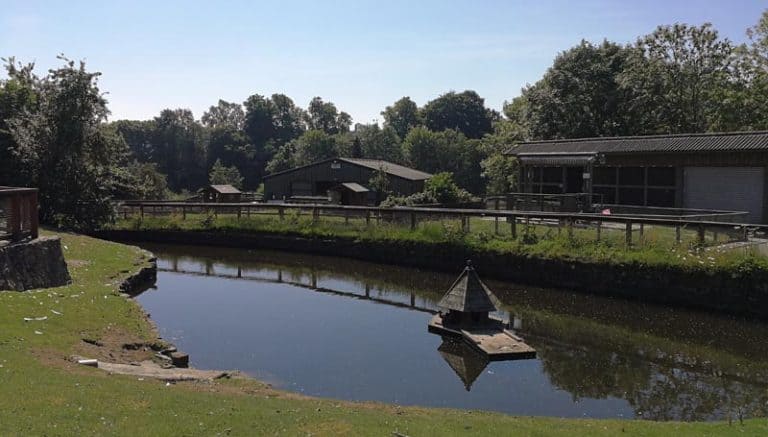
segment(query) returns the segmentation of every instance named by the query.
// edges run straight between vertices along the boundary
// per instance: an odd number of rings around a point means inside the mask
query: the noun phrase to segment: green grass
[[[681,243],[676,242],[674,228],[646,226],[641,236],[638,226],[633,231],[633,246],[626,246],[624,229],[603,227],[598,241],[595,228],[574,227],[570,234],[567,228],[544,224],[517,224],[517,237],[513,238],[510,224],[500,221],[498,225],[492,220],[472,218],[469,223],[469,231],[463,228],[460,220],[452,219],[420,221],[413,230],[407,217],[396,220],[367,221],[361,217],[346,218],[321,215],[319,220],[314,221],[308,212],[302,214],[292,211],[282,218],[269,214],[256,214],[249,216],[221,215],[217,217],[199,214],[175,215],[135,217],[120,220],[113,226],[117,229],[150,230],[205,230],[227,232],[261,232],[308,237],[338,237],[372,241],[395,241],[425,243],[449,243],[475,250],[524,255],[548,259],[575,260],[587,262],[615,264],[633,264],[682,267],[686,269],[712,271],[722,270],[735,275],[768,269],[768,259],[749,249],[727,250],[715,245],[715,241],[727,241],[727,235],[707,233],[706,247],[699,247],[694,230],[683,230]]]
[[[82,338],[100,338],[116,330],[147,341],[154,341],[155,334],[136,303],[117,294],[119,280],[146,262],[141,251],[131,247],[73,235],[61,235],[74,281],[70,286],[21,293],[11,292],[0,293],[0,416],[0,435],[367,435],[388,436],[396,432],[411,436],[438,435],[618,435],[765,435],[768,431],[768,421],[761,419],[735,423],[686,423],[515,417],[485,412],[401,407],[306,398],[271,390],[254,380],[236,379],[207,383],[166,385],[156,381],[108,375],[99,370],[67,364],[65,357],[75,352]],[[22,318],[47,316],[48,320],[25,322]]]

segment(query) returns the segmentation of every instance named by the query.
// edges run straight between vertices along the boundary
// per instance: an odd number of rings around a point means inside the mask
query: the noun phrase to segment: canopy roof
[[[437,306],[443,310],[451,310],[468,313],[491,312],[496,311],[501,304],[497,297],[487,287],[480,279],[469,260],[464,270],[440,301]]]
[[[221,194],[239,194],[242,192],[235,187],[231,185],[225,184],[227,185],[210,185],[210,188],[217,192]]]
[[[342,187],[356,193],[361,193],[367,192],[371,191],[367,188],[358,183],[354,182],[343,182],[345,183],[341,183],[338,187]]]

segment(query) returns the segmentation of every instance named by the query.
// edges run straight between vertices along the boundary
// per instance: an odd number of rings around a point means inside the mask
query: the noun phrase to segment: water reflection
[[[482,374],[489,362],[487,356],[478,352],[474,349],[470,347],[463,341],[442,337],[442,342],[437,350],[441,356],[461,380],[465,387],[466,391],[470,391],[472,385],[478,377]]]
[[[661,420],[706,420],[740,416],[766,416],[768,404],[768,328],[765,324],[725,317],[488,281],[505,305],[501,315],[511,321],[515,330],[539,353],[537,361],[489,364],[456,344],[435,342],[425,331],[426,320],[436,311],[436,304],[454,278],[446,275],[338,259],[281,253],[172,246],[146,246],[159,256],[158,290],[139,297],[165,334],[193,355],[193,365],[205,367],[240,368],[284,388],[315,395],[425,405],[491,409],[515,414],[581,417],[638,417]],[[296,294],[293,290],[311,290],[312,295]],[[296,326],[296,319],[313,327]]]

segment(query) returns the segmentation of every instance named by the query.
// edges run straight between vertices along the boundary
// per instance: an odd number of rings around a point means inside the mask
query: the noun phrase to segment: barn
[[[224,184],[213,184],[199,190],[200,199],[204,202],[240,202],[242,197],[242,192],[232,185]]]
[[[369,180],[381,169],[388,177],[390,190],[399,195],[409,195],[423,190],[425,181],[430,178],[431,174],[383,160],[350,158],[334,158],[264,176],[264,200],[286,200],[299,197],[327,197],[335,203],[358,205],[372,204],[376,201],[377,195],[370,186]]]
[[[717,133],[594,138],[524,142],[510,148],[507,153],[517,158],[520,164],[519,191],[526,193],[559,194],[564,193],[585,193],[591,195],[593,203],[655,207],[738,211],[747,212],[749,222],[764,223],[768,220],[768,194],[766,169],[768,165],[768,131]]]

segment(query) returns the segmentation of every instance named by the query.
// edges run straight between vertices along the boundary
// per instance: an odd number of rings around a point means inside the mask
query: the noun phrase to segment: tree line
[[[450,91],[420,106],[407,96],[382,109],[383,123],[353,124],[351,116],[329,101],[315,96],[304,109],[284,94],[251,95],[241,103],[220,100],[196,119],[189,109],[165,109],[152,119],[108,121],[107,101],[98,86],[99,73],[88,72],[84,65],[61,57],[62,65],[38,77],[33,66],[4,58],[7,78],[0,81],[0,184],[40,187],[43,221],[70,227],[91,227],[110,219],[109,198],[164,198],[175,193],[190,193],[211,182],[235,184],[246,190],[256,190],[266,174],[337,156],[388,160],[433,173],[450,172],[458,186],[476,194],[499,194],[515,189],[516,162],[502,153],[508,146],[522,140],[768,129],[768,10],[747,31],[748,43],[738,45],[721,36],[710,24],[661,26],[631,44],[582,42],[558,55],[540,80],[523,88],[520,95],[504,104],[502,114],[488,107],[476,91]]]

